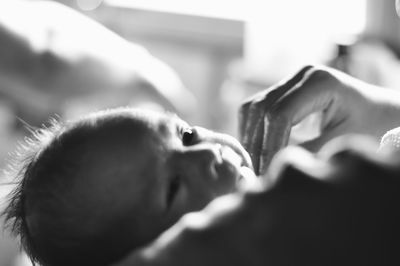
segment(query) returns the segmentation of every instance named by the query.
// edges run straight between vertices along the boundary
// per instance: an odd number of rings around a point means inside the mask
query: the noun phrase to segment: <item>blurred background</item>
[[[234,0],[90,0],[28,1],[3,0],[0,4],[0,140],[0,166],[4,168],[17,142],[29,133],[28,127],[35,128],[47,123],[49,117],[70,119],[96,109],[127,105],[175,112],[190,123],[236,135],[238,106],[245,98],[274,84],[306,64],[312,63],[329,65],[371,83],[400,90],[400,21],[395,13],[394,1],[366,0]],[[0,238],[0,266],[30,265],[20,254],[15,241],[5,231]],[[1,177],[0,196],[5,195],[9,188],[7,178]],[[72,9],[67,9],[52,2],[58,2]],[[90,20],[97,21],[103,28]],[[6,201],[1,198],[0,206]]]

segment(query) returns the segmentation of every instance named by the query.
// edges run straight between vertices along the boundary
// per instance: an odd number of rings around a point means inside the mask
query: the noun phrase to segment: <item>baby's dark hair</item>
[[[111,199],[114,208],[108,208],[110,203],[101,199],[91,198],[88,188],[93,181],[86,181],[85,175],[93,174],[84,167],[93,162],[93,152],[88,145],[94,139],[102,137],[99,128],[110,127],[120,132],[124,132],[124,115],[113,115],[106,116],[92,115],[76,121],[64,123],[53,121],[49,127],[35,131],[32,138],[26,139],[17,151],[9,173],[16,178],[16,187],[10,195],[9,202],[3,214],[10,229],[20,240],[23,248],[33,262],[44,266],[85,265],[108,265],[143,243],[137,240],[131,228],[134,224],[131,219],[124,219],[123,213],[114,210],[119,203],[117,199]]]
[[[34,166],[41,153],[50,146],[50,143],[54,141],[57,135],[60,135],[65,130],[63,124],[54,119],[52,119],[49,126],[36,130],[29,129],[32,135],[30,138],[25,138],[24,142],[19,144],[16,151],[14,153],[6,173],[9,178],[13,176],[13,182],[15,182],[15,187],[9,196],[9,203],[2,214],[5,218],[6,223],[14,235],[18,237],[24,250],[28,255],[35,266],[35,262],[40,262],[40,259],[36,252],[30,236],[26,220],[24,207],[25,187]]]

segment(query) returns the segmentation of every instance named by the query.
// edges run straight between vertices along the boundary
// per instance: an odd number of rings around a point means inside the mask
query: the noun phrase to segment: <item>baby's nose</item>
[[[184,133],[183,138],[183,142],[185,146],[190,146],[199,144],[205,142],[216,142],[214,141],[213,140],[213,136],[212,132],[206,129],[199,127],[195,126],[189,130]]]
[[[222,163],[221,150],[221,144],[215,144],[205,143],[189,147],[180,155],[180,161],[184,170],[188,172],[187,176],[197,178],[200,176],[207,179],[217,179],[216,165],[220,164]]]
[[[192,145],[199,143],[205,143],[218,144],[222,146],[227,146],[237,153],[237,154],[241,156],[243,161],[242,163],[246,166],[252,169],[251,159],[249,155],[238,141],[238,140],[231,136],[226,134],[214,132],[204,128],[200,127],[193,127],[192,131],[195,136],[194,138],[198,142]]]
[[[194,142],[198,142],[194,144],[196,144],[207,141],[213,143],[218,143],[218,134],[214,132],[204,128],[195,126],[197,127],[193,127],[192,130],[194,134],[195,138],[194,137]]]

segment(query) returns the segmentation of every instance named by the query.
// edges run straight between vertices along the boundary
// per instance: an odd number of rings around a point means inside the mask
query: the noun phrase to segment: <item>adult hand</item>
[[[400,94],[392,90],[382,88],[368,84],[335,70],[324,67],[306,66],[289,79],[255,95],[243,103],[240,109],[240,130],[241,142],[251,155],[256,173],[260,175],[264,175],[272,158],[281,148],[287,145],[290,134],[291,128],[313,112],[322,112],[322,118],[320,129],[321,135],[300,145],[312,151],[317,151],[327,142],[333,138],[348,133],[366,134],[378,139],[388,130],[397,126],[400,120]]]
[[[179,266],[190,265],[230,265],[268,265],[272,266],[283,265],[315,266],[320,265],[399,265],[399,261],[397,240],[400,236],[399,224],[400,216],[396,210],[399,200],[400,181],[398,177],[400,170],[399,165],[400,157],[392,158],[374,157],[375,149],[359,139],[351,139],[344,145],[333,144],[323,149],[323,152],[316,156],[300,148],[289,148],[280,153],[272,164],[270,176],[275,180],[264,190],[226,196],[215,200],[203,211],[186,215],[156,241],[149,246],[132,254],[114,266],[147,265]]]

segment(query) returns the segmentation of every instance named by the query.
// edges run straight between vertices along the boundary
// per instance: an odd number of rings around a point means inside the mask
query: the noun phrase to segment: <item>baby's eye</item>
[[[191,129],[189,128],[185,128],[182,132],[181,137],[182,135],[182,141],[183,145],[188,146],[193,144],[195,137],[195,132]]]
[[[179,189],[181,185],[181,180],[179,176],[176,176],[170,181],[167,192],[166,201],[168,207],[170,207],[173,202],[175,198],[178,193]]]

